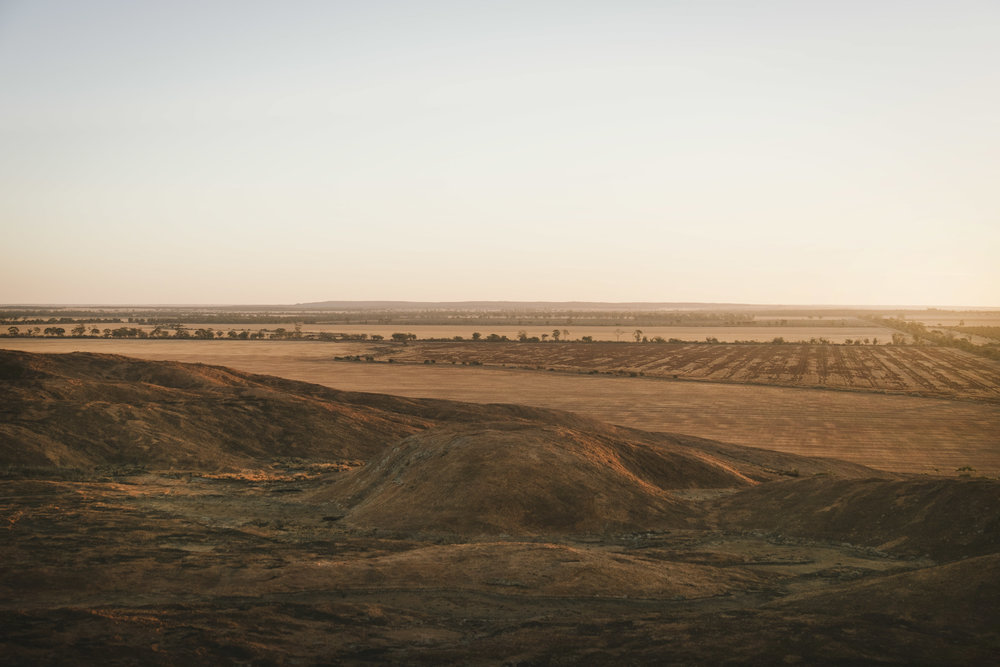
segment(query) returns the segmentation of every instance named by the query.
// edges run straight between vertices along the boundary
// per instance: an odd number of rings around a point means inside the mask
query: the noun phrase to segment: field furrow
[[[18,340],[15,345],[29,349],[88,348],[122,350],[174,350],[179,354],[208,345],[225,357],[237,350],[236,356],[272,356],[295,358],[305,349],[312,358],[349,360],[355,363],[378,363],[454,365],[589,374],[646,376],[673,379],[899,393],[923,396],[1000,402],[1000,362],[950,348],[925,346],[794,344],[735,344],[679,343],[675,344],[595,343],[544,343],[449,341],[324,343],[300,342],[247,342],[94,341]]]

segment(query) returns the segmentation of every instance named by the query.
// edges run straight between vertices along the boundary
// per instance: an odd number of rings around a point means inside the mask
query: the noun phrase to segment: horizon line
[[[595,301],[573,300],[558,301],[550,300],[477,300],[471,299],[438,301],[387,299],[348,299],[285,303],[255,303],[211,302],[193,303],[92,302],[86,303],[46,302],[0,303],[0,308],[243,308],[266,309],[296,309],[315,310],[324,308],[335,309],[356,306],[368,309],[402,307],[449,307],[515,306],[540,308],[549,307],[650,307],[656,309],[671,307],[700,307],[779,308],[857,309],[861,310],[884,309],[907,310],[911,309],[986,310],[1000,310],[1000,306],[956,304],[860,304],[838,303],[772,303],[689,301]]]

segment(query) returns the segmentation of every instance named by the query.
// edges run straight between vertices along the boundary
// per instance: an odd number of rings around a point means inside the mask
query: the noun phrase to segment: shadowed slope
[[[431,425],[432,421],[403,413],[338,401],[336,392],[300,391],[304,383],[260,382],[258,378],[223,368],[166,362],[147,362],[117,356],[84,354],[40,355],[0,351],[0,462],[10,465],[89,468],[109,464],[132,464],[163,468],[220,469],[251,466],[286,456],[320,460],[369,458],[389,443]]]
[[[348,472],[291,476],[137,473],[64,479],[0,479],[4,566],[0,578],[0,651],[7,664],[121,663],[178,664],[278,663],[397,664],[702,664],[780,662],[806,664],[994,664],[1000,642],[997,625],[1000,482],[897,477],[830,459],[813,459],[683,436],[616,428],[564,412],[350,393],[214,367],[90,355],[43,356],[0,353],[0,464],[29,460],[86,465],[123,461],[163,467],[180,461],[206,469],[265,466],[277,456],[366,458],[368,464]]]
[[[776,608],[794,609],[801,612],[828,614],[833,610],[842,615],[863,614],[906,617],[932,625],[964,627],[970,632],[990,631],[996,640],[1000,640],[1000,579],[1000,554],[994,553],[978,557],[893,575],[868,581],[852,582],[836,590],[790,596],[772,605]]]
[[[675,452],[619,438],[607,430],[585,431],[558,426],[496,422],[474,426],[443,427],[411,436],[376,461],[316,495],[316,500],[335,499],[348,509],[347,521],[353,525],[399,530],[442,530],[455,533],[530,534],[545,532],[601,532],[684,526],[700,513],[692,506],[668,493],[669,489],[737,487],[750,485],[754,482],[722,462],[692,453]]]
[[[992,480],[921,479],[899,480],[812,478],[764,485],[731,496],[721,501],[716,508],[721,527],[751,528],[823,540],[845,541],[909,556],[929,555],[939,561],[971,557],[1000,551],[1000,482]]]
[[[623,455],[623,464],[632,469],[662,466],[648,448],[660,449],[688,457],[708,457],[712,465],[727,465],[731,473],[760,481],[777,478],[793,470],[851,475],[878,475],[872,470],[838,461],[808,458],[681,436],[619,428],[568,412],[516,405],[478,404],[341,391],[317,385],[200,364],[145,361],[121,356],[80,353],[49,355],[0,350],[0,464],[86,468],[110,464],[131,464],[151,467],[212,470],[251,467],[285,456],[324,461],[335,459],[369,460],[408,435],[442,424],[500,423],[560,427],[649,446]]]

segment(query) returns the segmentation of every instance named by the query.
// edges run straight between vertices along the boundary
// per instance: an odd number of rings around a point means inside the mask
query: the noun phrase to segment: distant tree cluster
[[[938,331],[930,329],[922,322],[908,321],[901,318],[872,318],[871,321],[887,328],[896,329],[897,333],[892,333],[892,345],[906,345],[907,338],[904,332],[913,338],[914,344],[919,345],[935,345],[956,348],[974,354],[994,359],[1000,359],[1000,344],[994,344],[976,345],[969,337],[961,338],[953,331]]]

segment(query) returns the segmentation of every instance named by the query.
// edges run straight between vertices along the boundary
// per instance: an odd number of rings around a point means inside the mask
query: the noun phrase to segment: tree
[[[635,340],[635,342],[639,343],[641,341],[643,332],[639,329],[637,329],[633,332],[633,336]]]
[[[11,336],[17,336],[21,333],[19,327],[15,326],[11,326],[9,327],[8,328],[8,334]]]
[[[527,337],[527,332],[524,330],[519,330],[517,334],[519,342],[523,342],[527,341],[528,335]]]
[[[616,336],[616,342],[620,341],[620,337],[625,332],[619,328],[615,328],[614,332]]]
[[[554,329],[552,332],[552,337],[555,342],[559,342],[561,333],[559,329]]]
[[[83,336],[86,332],[86,324],[81,323],[72,329],[72,334],[77,337]]]
[[[472,337],[473,341],[479,341],[481,338],[481,333],[477,332],[473,332]]]

